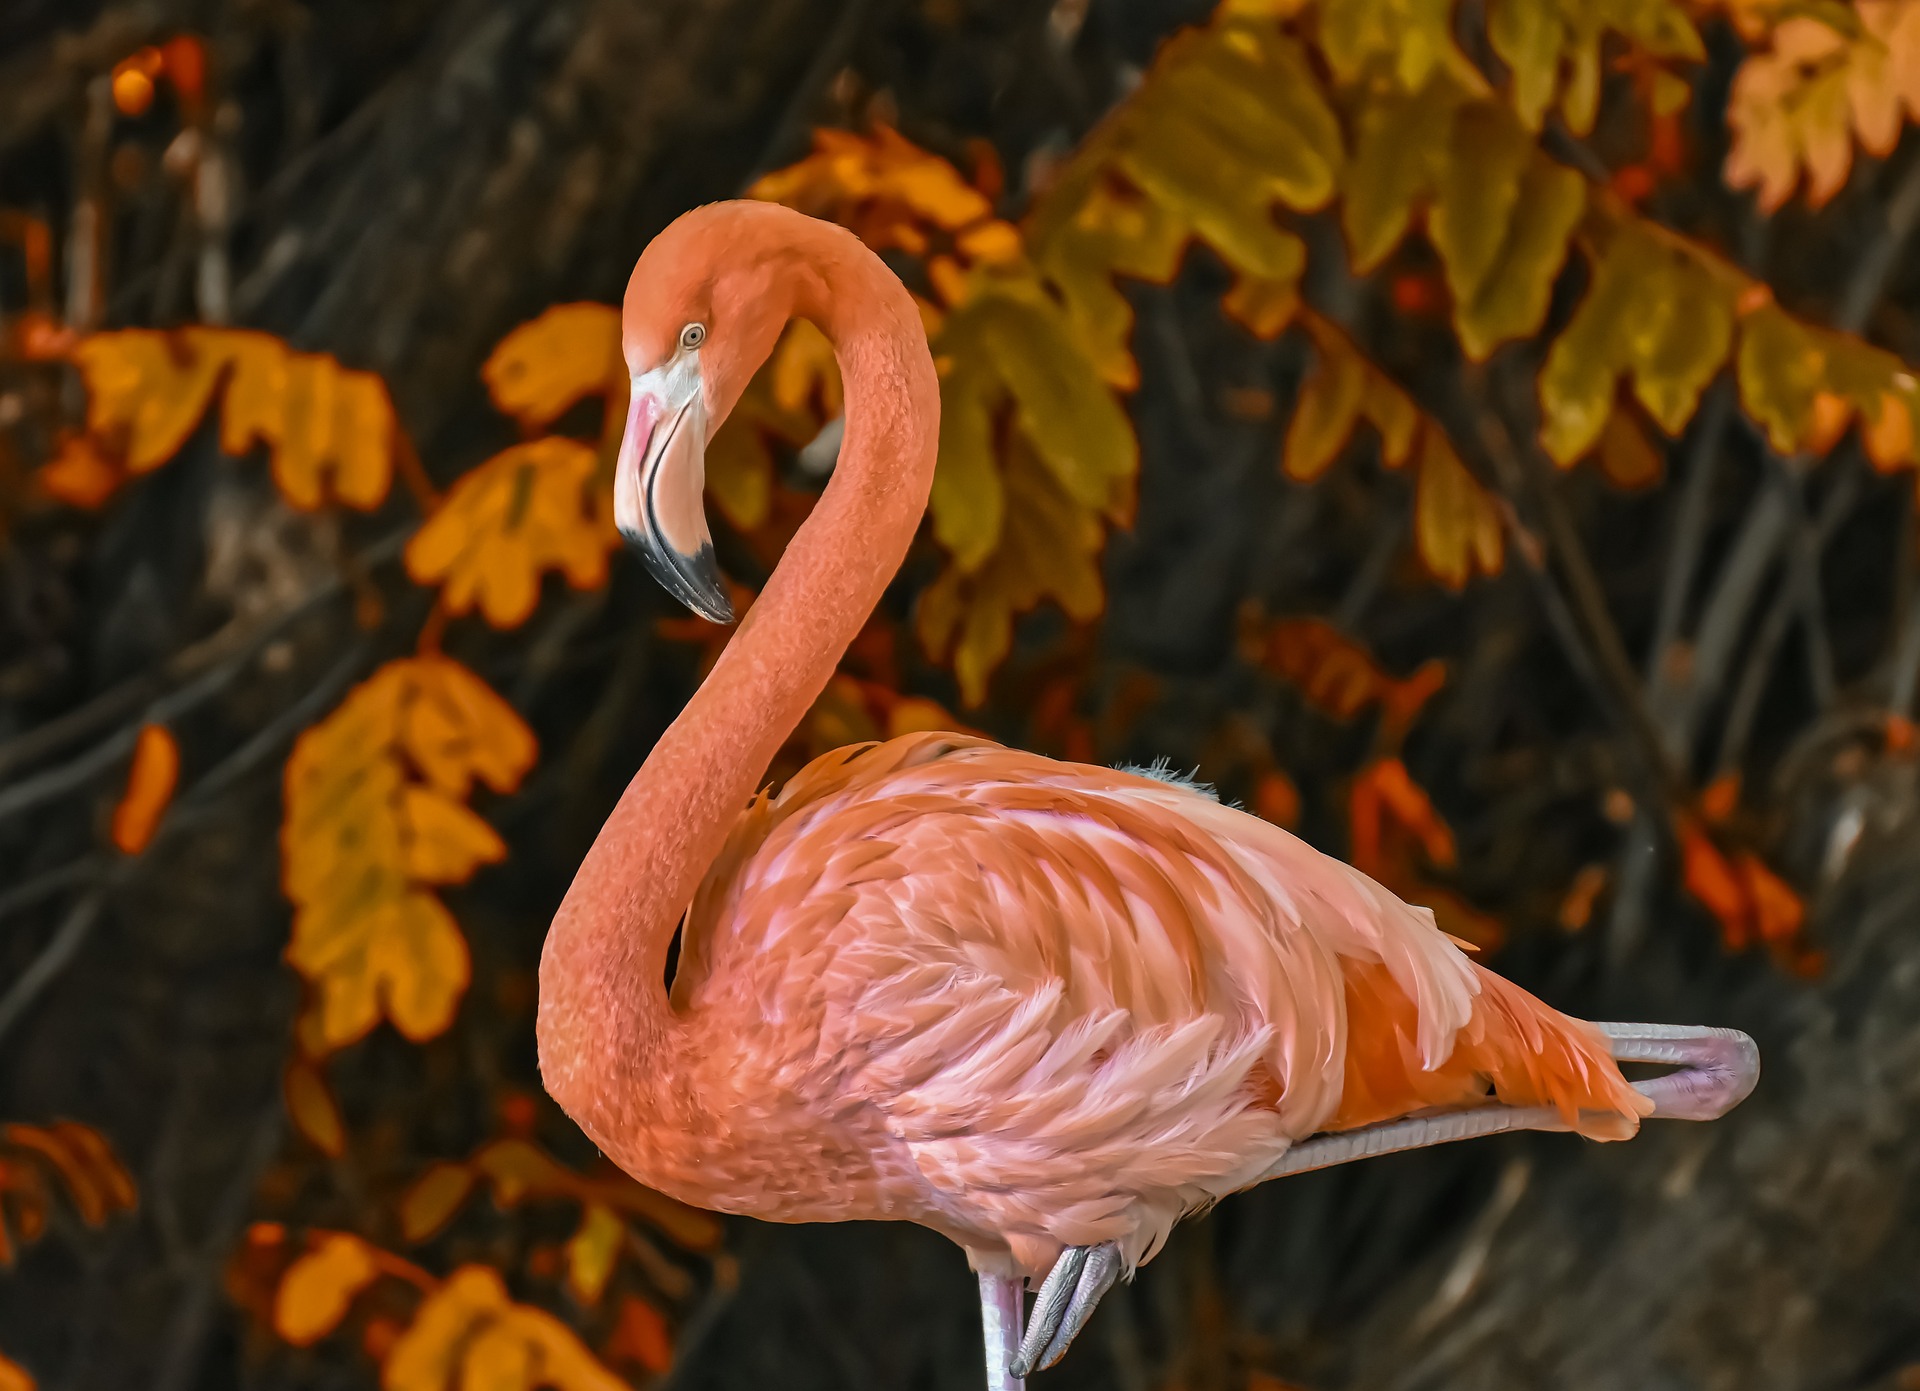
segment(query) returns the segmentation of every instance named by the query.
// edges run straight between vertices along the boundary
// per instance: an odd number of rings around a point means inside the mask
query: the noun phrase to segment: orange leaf
[[[237,455],[262,441],[271,447],[273,476],[283,496],[296,508],[312,511],[330,496],[361,510],[371,510],[384,500],[391,485],[398,434],[398,422],[382,379],[371,373],[346,369],[329,356],[291,352],[282,342],[263,334],[229,330],[187,329],[184,334],[210,354],[223,350],[234,363],[222,423],[222,448]]]
[[[286,1070],[283,1080],[283,1092],[288,1111],[298,1130],[325,1155],[337,1158],[344,1153],[346,1141],[344,1122],[324,1075],[315,1064],[304,1059],[296,1059]]]
[[[491,1181],[495,1202],[503,1208],[515,1206],[526,1197],[537,1194],[571,1194],[577,1190],[578,1178],[528,1140],[513,1138],[489,1143],[473,1155],[473,1166]]]
[[[622,1299],[618,1321],[607,1349],[607,1356],[614,1361],[631,1361],[653,1374],[665,1373],[672,1363],[672,1344],[667,1322],[659,1311],[641,1299],[629,1295]]]
[[[0,1391],[35,1391],[36,1384],[32,1376],[20,1365],[0,1354]]]
[[[126,479],[125,470],[112,456],[104,451],[96,438],[86,433],[70,433],[62,436],[54,457],[39,469],[35,476],[39,489],[48,496],[74,507],[89,510],[97,509],[120,488]]]
[[[129,855],[140,853],[149,844],[174,791],[179,771],[179,749],[173,734],[163,725],[147,724],[139,732],[125,791],[114,812],[111,836],[117,848]]]
[[[1352,861],[1356,867],[1378,878],[1393,863],[1387,836],[1394,829],[1412,836],[1435,865],[1450,868],[1456,855],[1452,834],[1433,806],[1425,791],[1414,783],[1401,760],[1391,757],[1376,761],[1356,777],[1349,804]]]
[[[1254,795],[1254,810],[1261,818],[1278,825],[1290,828],[1298,824],[1301,807],[1299,792],[1291,780],[1279,770],[1270,770],[1261,776],[1256,785]]]
[[[384,1016],[416,1042],[445,1030],[469,980],[470,964],[460,929],[425,884],[457,880],[499,853],[499,838],[451,800],[465,797],[476,775],[498,791],[512,790],[534,759],[534,739],[514,710],[469,671],[441,656],[392,661],[354,690],[334,713],[299,737],[285,770],[286,814],[282,830],[283,886],[296,909],[288,960],[316,990],[302,1034],[310,1051],[327,1052],[363,1036]]]
[[[1590,863],[1579,871],[1562,902],[1558,916],[1560,926],[1571,933],[1586,927],[1591,920],[1595,903],[1608,881],[1608,873],[1604,865]]]
[[[402,1231],[409,1242],[420,1242],[434,1235],[452,1219],[472,1191],[476,1177],[471,1166],[455,1163],[435,1163],[407,1191],[400,1205]]]
[[[1738,868],[1752,906],[1754,927],[1760,940],[1775,944],[1789,943],[1799,935],[1805,920],[1805,907],[1798,894],[1754,855],[1745,852],[1739,857]]]
[[[548,426],[580,400],[593,394],[619,391],[625,370],[621,349],[619,310],[605,304],[581,302],[553,306],[532,320],[515,328],[498,342],[480,372],[495,405],[528,427]]]
[[[617,542],[610,509],[592,492],[599,459],[591,447],[565,437],[548,437],[504,450],[465,475],[405,549],[408,574],[419,584],[444,583],[443,599],[452,614],[465,614],[477,604],[494,628],[514,627],[525,621],[538,602],[540,577],[547,569],[561,570],[575,589],[597,588],[606,582],[609,555]]]
[[[1445,680],[1445,665],[1437,660],[1425,663],[1403,682],[1386,674],[1363,648],[1321,619],[1306,618],[1277,621],[1255,640],[1252,656],[1269,670],[1298,686],[1309,702],[1337,720],[1348,721],[1376,702],[1391,726],[1404,730]]]
[[[273,1328],[280,1337],[294,1346],[308,1346],[331,1333],[346,1315],[354,1299],[376,1279],[379,1274],[375,1251],[365,1241],[348,1233],[334,1232],[323,1235],[312,1249],[293,1262],[282,1277],[274,1302]]]
[[[1737,769],[1717,776],[1699,795],[1700,814],[1708,825],[1720,825],[1730,818],[1738,805],[1741,789],[1741,774]]]
[[[1499,574],[1503,559],[1503,537],[1500,514],[1490,495],[1465,467],[1443,434],[1430,424],[1424,429],[1415,503],[1415,531],[1419,554],[1432,574],[1450,589],[1462,589],[1475,569],[1488,576]]]
[[[527,1391],[536,1386],[550,1386],[562,1391],[629,1391],[625,1384],[598,1362],[567,1326],[542,1310],[513,1303],[498,1272],[480,1264],[460,1267],[419,1306],[411,1326],[393,1343],[381,1377],[384,1391]]]
[[[132,329],[93,335],[79,342],[71,354],[88,392],[87,430],[121,458],[129,472],[139,474],[158,468],[178,452],[204,416],[226,363],[223,355],[195,351],[196,345],[182,337],[153,330]]]
[[[63,1121],[46,1127],[11,1123],[0,1132],[7,1144],[35,1155],[60,1176],[79,1215],[90,1226],[99,1226],[116,1210],[132,1210],[137,1203],[133,1182],[100,1133],[77,1122]],[[38,1220],[22,1220],[23,1234],[30,1239],[37,1235]]]
[[[1616,486],[1626,489],[1640,489],[1658,482],[1664,469],[1664,458],[1629,411],[1617,407],[1607,418],[1599,443],[1599,463],[1603,473]]]
[[[1746,946],[1750,938],[1750,910],[1747,889],[1741,878],[1702,829],[1690,821],[1683,821],[1680,827],[1683,879],[1687,891],[1717,918],[1728,946],[1736,949]]]
[[[626,1226],[612,1209],[598,1203],[589,1203],[584,1209],[580,1226],[566,1244],[567,1288],[580,1302],[589,1306],[598,1304],[612,1275],[627,1234]]]

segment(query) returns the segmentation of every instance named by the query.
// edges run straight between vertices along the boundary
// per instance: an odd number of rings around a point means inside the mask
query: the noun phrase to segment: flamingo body
[[[677,1036],[657,1082],[679,1104],[643,1106],[612,1154],[639,1179],[698,1206],[781,1221],[905,1218],[942,1231],[967,1249],[977,1269],[1039,1277],[1066,1247],[1116,1242],[1128,1267],[1150,1257],[1182,1214],[1253,1182],[1297,1140],[1426,1107],[1474,1105],[1493,1085],[1503,1103],[1554,1105],[1590,1135],[1621,1138],[1651,1106],[1623,1081],[1602,1037],[1476,966],[1418,909],[1280,829],[1189,788],[1118,770],[1063,763],[953,734],[918,734],[828,753],[741,815],[692,903],[671,995]]]
[[[1588,1024],[1565,1017],[1467,959],[1431,916],[1284,832],[1191,788],[1122,770],[1064,764],[959,735],[923,734],[827,754],[769,796],[760,779],[872,612],[917,531],[935,475],[940,387],[917,306],[900,281],[849,232],[773,205],[729,202],[689,212],[648,245],[628,287],[621,340],[632,388],[614,479],[614,519],[667,590],[714,621],[731,621],[702,507],[705,447],[792,316],[812,319],[833,343],[845,386],[845,435],[832,479],[707,678],[628,784],[559,906],[542,952],[537,1030],[542,1081],[591,1139],[640,1181],[708,1208],[784,1221],[890,1218],[922,1222],[961,1243],[980,1276],[988,1387],[1008,1391],[1061,1354],[1115,1277],[1155,1253],[1180,1215],[1270,1174],[1522,1126],[1623,1139],[1647,1113],[1707,1119],[1739,1102],[1758,1073],[1752,1042],[1730,1031]],[[1629,1087],[1614,1058],[1678,1065],[1683,1071]],[[1048,1273],[1023,1337],[1021,1282]],[[663,979],[677,925],[683,945],[670,996]]]

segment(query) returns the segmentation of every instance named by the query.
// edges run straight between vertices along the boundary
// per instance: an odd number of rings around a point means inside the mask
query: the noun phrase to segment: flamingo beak
[[[704,455],[709,427],[697,359],[689,354],[633,379],[626,424],[615,467],[614,510],[616,524],[658,583],[693,612],[714,623],[732,623],[735,614],[724,590],[704,510]]]

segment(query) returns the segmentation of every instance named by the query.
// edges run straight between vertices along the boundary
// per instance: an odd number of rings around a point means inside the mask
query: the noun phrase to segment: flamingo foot
[[[1023,1377],[1011,1370],[1020,1353],[1023,1299],[1022,1282],[1015,1278],[982,1273],[978,1277],[981,1299],[986,1371],[986,1391],[1024,1391]]]
[[[1105,1243],[1091,1247],[1069,1247],[1063,1252],[1039,1290],[1032,1321],[1009,1370],[1016,1378],[1023,1378],[1033,1370],[1051,1367],[1061,1358],[1121,1271],[1122,1263],[1117,1244]]]
[[[1616,1060],[1669,1065],[1678,1070],[1633,1085],[1656,1103],[1655,1117],[1700,1121],[1718,1119],[1747,1097],[1757,1084],[1760,1068],[1759,1051],[1750,1036],[1732,1029],[1633,1023],[1598,1023]]]

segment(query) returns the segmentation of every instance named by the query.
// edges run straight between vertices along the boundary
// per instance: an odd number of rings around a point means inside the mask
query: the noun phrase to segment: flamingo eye
[[[705,326],[697,322],[693,322],[686,325],[681,331],[679,338],[679,344],[682,349],[691,351],[698,348],[704,340],[706,333]]]

